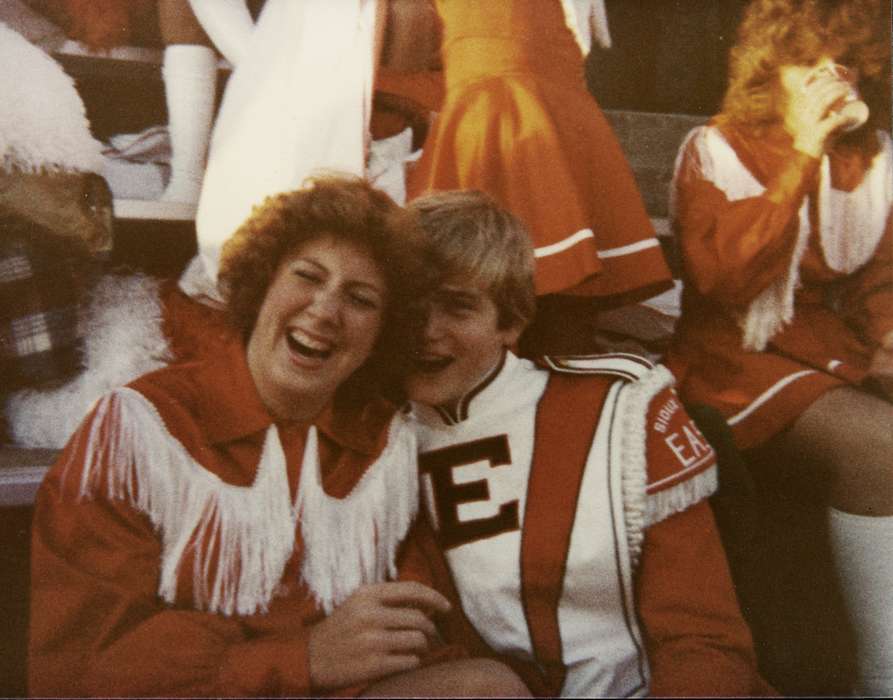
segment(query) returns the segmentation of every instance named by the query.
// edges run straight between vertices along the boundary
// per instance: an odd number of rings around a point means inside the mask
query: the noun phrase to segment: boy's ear
[[[516,348],[518,340],[526,325],[516,319],[512,324],[500,330],[499,332],[503,342],[503,346],[507,348]]]

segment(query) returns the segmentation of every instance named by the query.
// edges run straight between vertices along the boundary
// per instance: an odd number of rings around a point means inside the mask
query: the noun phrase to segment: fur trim
[[[55,61],[5,24],[0,23],[0,64],[6,68],[0,72],[0,161],[0,168],[7,172],[15,170],[27,172],[50,171],[87,171],[100,173],[102,168],[101,144],[92,137],[84,106],[72,80]]]
[[[81,311],[81,334],[84,339],[83,357],[84,371],[62,385],[46,388],[25,388],[7,396],[5,409],[11,436],[15,443],[25,447],[62,448],[95,401],[112,389],[125,384],[143,374],[167,365],[173,357],[162,329],[163,312],[159,297],[159,280],[143,275],[106,275],[99,280],[91,293],[91,298]]]
[[[370,466],[348,496],[342,499],[330,497],[322,487],[318,459],[304,463],[298,493],[298,508],[305,547],[302,576],[319,604],[327,614],[343,602],[361,585],[380,582],[396,576],[396,558],[397,550],[417,512],[418,500],[417,448],[414,430],[406,417],[398,414],[392,419],[386,448],[374,464]],[[315,432],[312,443],[308,437],[307,454],[316,454]]]
[[[648,407],[652,399],[661,391],[674,383],[673,375],[664,366],[657,366],[637,381],[625,385],[620,396],[616,419],[620,436],[620,453],[617,457],[621,465],[624,512],[628,547],[633,568],[637,567],[641,554],[645,528],[652,524],[649,518],[649,500],[646,495],[647,477],[647,457],[646,452]]]

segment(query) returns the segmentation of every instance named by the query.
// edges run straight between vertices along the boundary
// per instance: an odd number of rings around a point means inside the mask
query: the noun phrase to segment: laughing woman
[[[233,330],[228,343],[212,360],[170,367],[145,376],[101,399],[71,440],[40,489],[34,519],[29,691],[35,695],[171,695],[442,694],[523,694],[524,689],[510,672],[491,662],[463,659],[436,645],[433,615],[447,611],[446,599],[429,587],[408,533],[417,503],[414,435],[381,395],[390,380],[397,379],[396,345],[406,334],[407,313],[421,278],[415,225],[389,198],[358,180],[332,178],[316,180],[308,189],[272,197],[240,228],[225,251],[223,269]]]

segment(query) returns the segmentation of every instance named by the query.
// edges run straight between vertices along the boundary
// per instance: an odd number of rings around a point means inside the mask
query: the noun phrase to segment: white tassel
[[[54,60],[5,24],[0,23],[0,97],[0,168],[8,172],[15,170],[30,172],[63,170],[67,171],[102,172],[102,145],[92,137],[84,106],[73,81]]]
[[[137,391],[123,387],[101,399],[89,434],[80,490],[81,495],[88,498],[104,492],[111,499],[125,501],[148,516],[162,538],[162,556],[158,595],[167,602],[174,604],[186,546],[195,545],[193,576],[194,604],[197,609],[228,615],[248,615],[266,611],[294,548],[296,514],[290,499],[286,463],[276,427],[269,427],[254,482],[250,487],[231,486],[201,466],[178,440],[169,433],[155,407]]]
[[[322,486],[318,463],[305,463],[301,476],[297,505],[305,547],[302,577],[327,615],[343,602],[361,585],[382,582],[396,575],[396,558],[397,550],[417,512],[418,498],[417,452],[415,434],[407,419],[397,413],[390,427],[387,447],[345,498],[339,499],[328,496]],[[316,434],[311,429],[306,454],[315,455]]]
[[[798,237],[789,264],[787,274],[775,280],[752,301],[746,313],[739,318],[739,325],[743,332],[742,344],[744,349],[755,351],[761,351],[765,349],[769,341],[776,333],[793,320],[795,292],[800,285],[799,267],[809,241],[810,234],[808,201],[805,201],[799,212],[799,226]]]

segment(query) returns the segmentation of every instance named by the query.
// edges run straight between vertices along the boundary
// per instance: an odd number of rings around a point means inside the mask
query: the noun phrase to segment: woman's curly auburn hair
[[[722,106],[722,114],[731,121],[759,130],[780,120],[782,96],[778,69],[785,65],[812,65],[825,55],[859,72],[862,97],[870,106],[872,128],[890,129],[889,79],[890,75],[890,0],[754,0],[746,9],[738,30],[737,42],[730,54],[728,87]]]
[[[411,340],[415,338],[419,315],[417,303],[428,285],[424,264],[424,240],[414,215],[396,204],[390,197],[358,177],[343,175],[325,175],[307,180],[301,189],[271,196],[254,208],[250,216],[224,245],[219,276],[229,320],[247,342],[253,330],[268,289],[282,260],[297,247],[326,234],[367,248],[384,276],[387,288],[383,322],[377,341],[369,358],[338,390],[335,400],[340,404],[361,401],[375,395],[397,395],[409,362]]]

